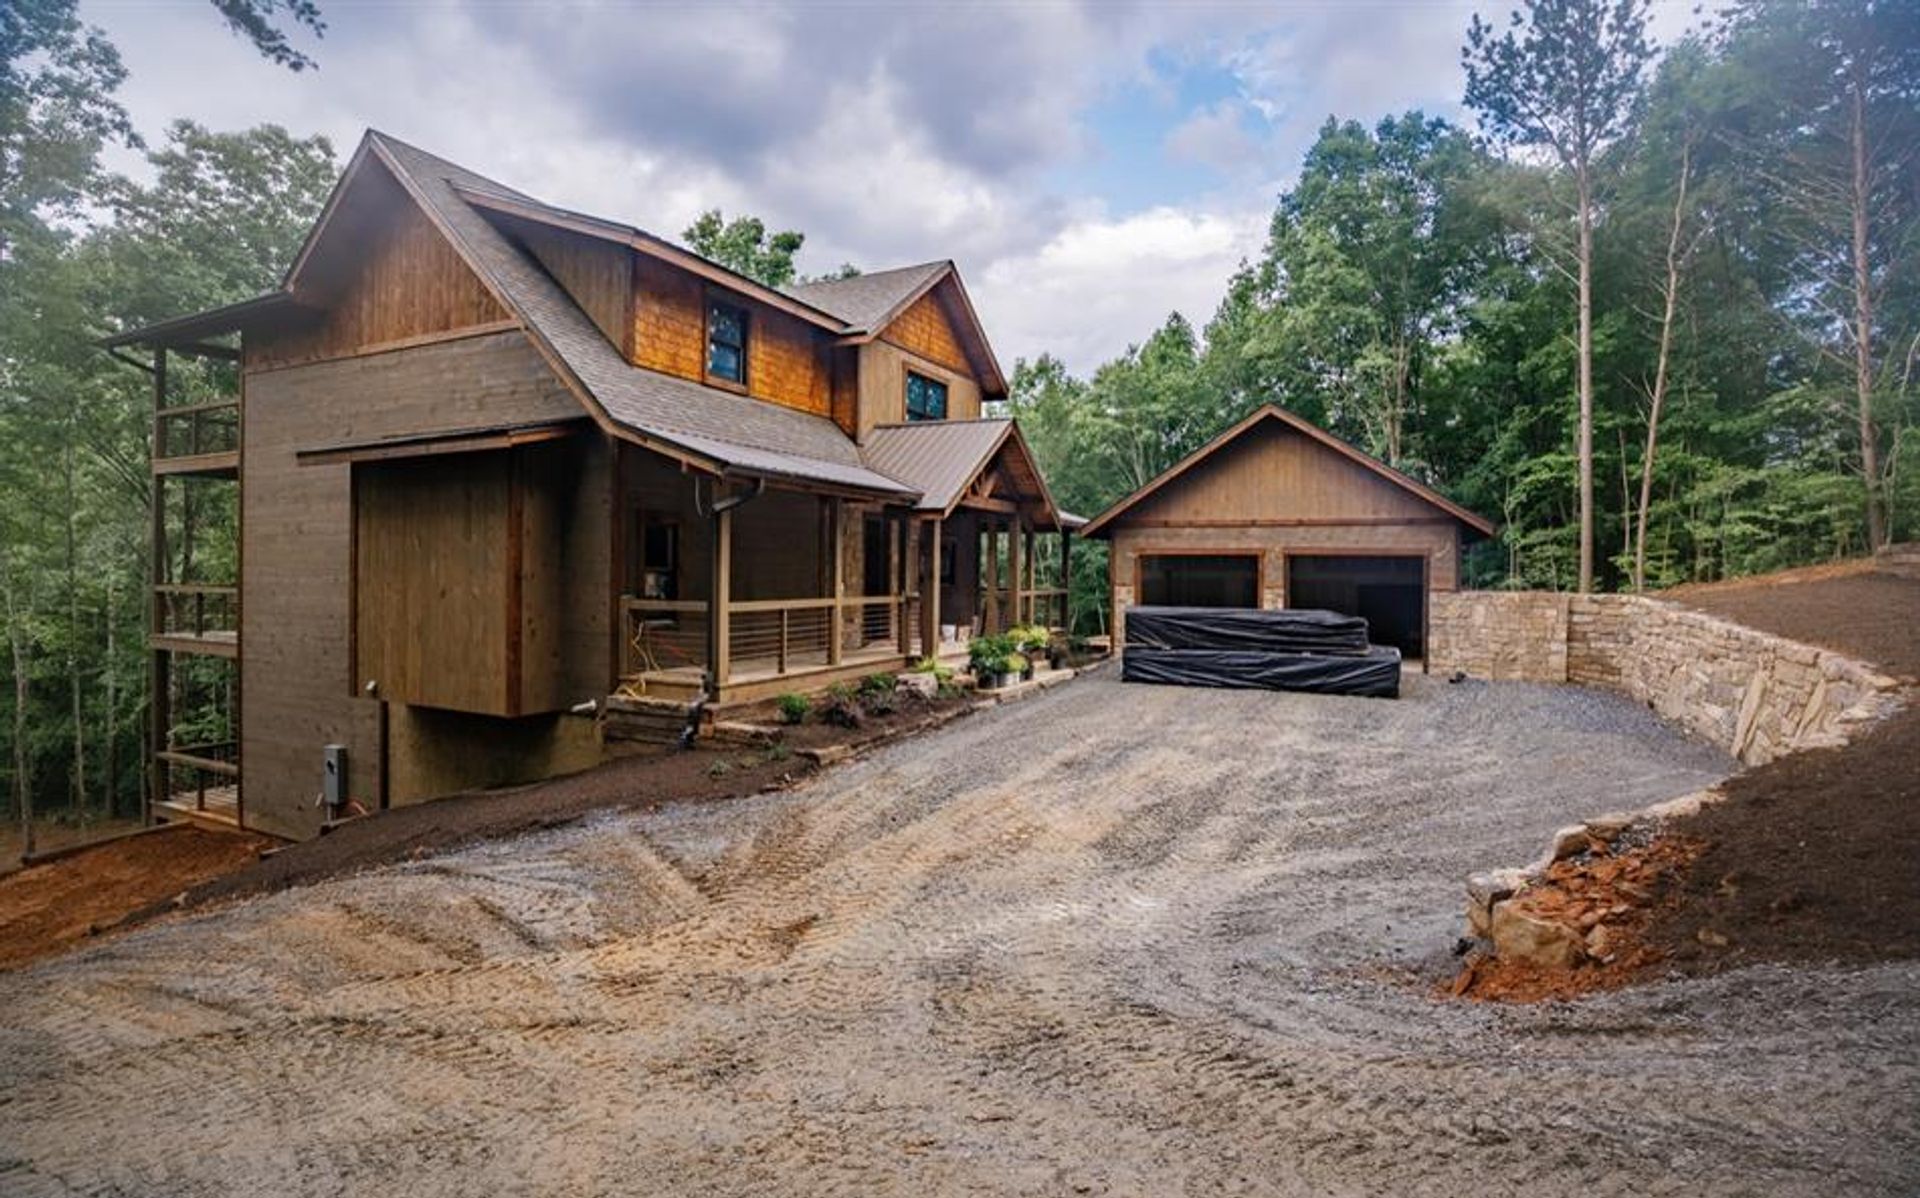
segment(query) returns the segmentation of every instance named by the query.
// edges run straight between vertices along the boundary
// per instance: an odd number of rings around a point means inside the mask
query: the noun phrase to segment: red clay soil
[[[1685,822],[1684,831],[1707,845],[1688,872],[1678,902],[1649,928],[1648,941],[1686,972],[1709,972],[1758,961],[1870,961],[1920,956],[1920,695],[1909,695],[1909,706],[1845,748],[1795,754],[1736,776],[1724,786],[1728,799]],[[1920,579],[1862,571],[1782,584],[1765,578],[1673,597],[1757,629],[1842,651],[1910,680],[1920,675]]]
[[[190,889],[208,879],[244,867],[273,842],[249,834],[215,832],[182,826],[117,839],[0,877],[0,968],[7,968],[64,949],[122,921],[130,912],[167,907]]]
[[[1586,992],[1616,988],[1632,983],[1666,958],[1666,952],[1647,941],[1648,927],[1671,913],[1680,901],[1682,881],[1704,845],[1686,836],[1667,835],[1614,852],[1602,848],[1587,856],[1560,861],[1549,868],[1541,884],[1512,901],[1530,915],[1562,923],[1587,937],[1590,958],[1571,970],[1543,969],[1512,960],[1474,954],[1464,963],[1451,988],[1452,995],[1492,1001],[1523,1002],[1570,998]]]

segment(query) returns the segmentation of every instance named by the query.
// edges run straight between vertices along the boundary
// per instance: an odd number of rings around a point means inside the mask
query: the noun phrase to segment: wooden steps
[[[690,734],[699,717],[699,709],[694,703],[660,699],[640,699],[613,697],[607,701],[604,719],[604,735],[609,739],[677,747],[691,738]]]

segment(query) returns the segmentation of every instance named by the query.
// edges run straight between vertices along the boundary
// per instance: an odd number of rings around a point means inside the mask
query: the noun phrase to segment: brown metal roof
[[[970,420],[925,421],[875,426],[869,435],[863,454],[869,466],[921,492],[917,510],[950,513],[978,477],[1000,459],[1017,478],[1030,487],[1056,526],[1073,527],[1054,502],[1041,472],[1014,421],[1002,417]]]
[[[1496,525],[1429,487],[1274,403],[1263,405],[1146,484],[1096,516],[1080,530],[1082,536],[1100,536],[1127,511],[1266,420],[1277,420],[1447,513],[1482,535],[1493,536]]]

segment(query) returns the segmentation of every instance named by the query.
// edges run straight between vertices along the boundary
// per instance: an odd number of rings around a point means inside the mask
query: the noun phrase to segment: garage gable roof
[[[1485,536],[1493,536],[1496,526],[1490,521],[1447,498],[1439,492],[1274,403],[1266,403],[1143,486],[1092,519],[1080,530],[1083,537],[1101,536],[1129,510],[1230,445],[1252,429],[1272,419],[1283,424],[1460,521],[1469,528]]]

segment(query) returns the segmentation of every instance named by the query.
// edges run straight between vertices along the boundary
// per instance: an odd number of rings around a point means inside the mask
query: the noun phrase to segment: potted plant
[[[1012,650],[1011,642],[1002,635],[986,635],[972,638],[968,643],[969,668],[978,686],[989,689],[998,684],[999,676],[1004,673],[1003,664],[1005,659]]]
[[[1008,634],[1013,642],[1015,650],[1025,656],[1030,666],[1034,666],[1047,657],[1052,635],[1045,627],[1033,624],[1027,624],[1013,627]]]
[[[1024,679],[1031,676],[1032,664],[1023,653],[1014,652],[1006,655],[1002,663],[1000,681],[1001,687],[1010,687],[1016,685]]]

